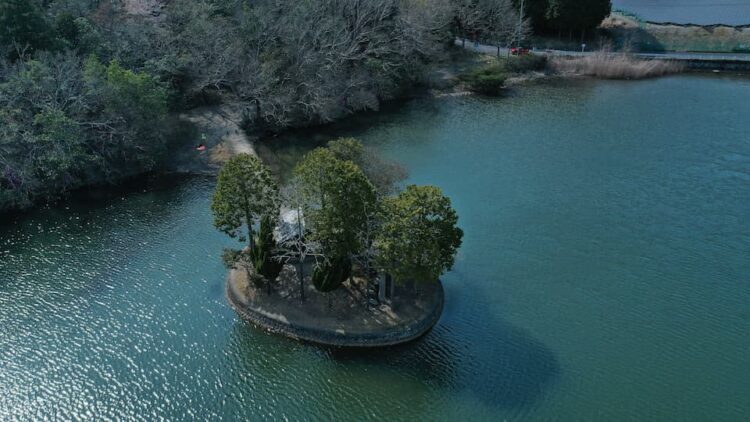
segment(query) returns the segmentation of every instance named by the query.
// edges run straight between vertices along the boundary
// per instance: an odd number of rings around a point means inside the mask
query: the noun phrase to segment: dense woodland
[[[546,28],[567,26],[576,31],[596,24],[567,21],[568,13],[578,16],[581,2],[570,0],[528,0],[522,16],[510,0],[0,0],[0,211],[27,206],[37,201],[51,200],[82,186],[115,182],[129,176],[157,169],[166,153],[171,132],[170,113],[212,103],[229,102],[243,107],[246,126],[273,130],[329,122],[358,111],[377,109],[381,102],[393,98],[420,81],[428,65],[441,58],[456,36],[481,33],[506,46],[516,41],[532,22]],[[537,18],[535,7],[544,8],[544,18]]]
[[[527,16],[536,33],[552,35],[569,38],[575,36],[579,36],[583,39],[587,36],[587,32],[596,28],[611,12],[611,0],[523,0]],[[514,0],[518,4],[522,0]]]

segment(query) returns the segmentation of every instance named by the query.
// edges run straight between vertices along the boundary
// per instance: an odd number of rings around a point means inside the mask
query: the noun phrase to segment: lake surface
[[[656,22],[691,23],[702,25],[718,24],[739,25],[750,25],[750,1],[744,0],[612,0],[613,8],[635,13],[643,19]]]
[[[269,420],[624,420],[741,421],[750,416],[750,80],[725,77],[681,76],[641,82],[563,82],[525,87],[506,98],[493,100],[471,97],[413,101],[396,110],[353,120],[349,125],[318,133],[317,140],[336,135],[355,135],[410,168],[412,183],[440,185],[453,200],[466,236],[454,270],[444,277],[447,301],[444,316],[432,332],[410,346],[364,353],[331,352],[258,332],[242,324],[225,303],[221,249],[232,244],[212,228],[209,209],[213,180],[196,178],[145,183],[137,192],[108,199],[71,201],[66,208],[38,211],[0,226],[0,420],[55,419],[193,420],[234,419]],[[275,163],[288,166],[302,149],[280,139],[269,154]]]

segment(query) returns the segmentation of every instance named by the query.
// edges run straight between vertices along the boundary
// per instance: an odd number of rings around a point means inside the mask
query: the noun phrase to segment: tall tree
[[[275,221],[279,211],[279,197],[278,186],[270,172],[255,155],[248,154],[240,154],[231,158],[222,168],[218,176],[216,188],[211,206],[214,216],[214,224],[216,228],[233,238],[237,238],[241,241],[248,241],[251,249],[254,245],[254,227],[265,217],[270,217]]]
[[[550,0],[523,0],[523,8],[525,17],[529,19],[533,30],[537,32],[543,32],[547,27],[546,15]],[[514,0],[514,7],[517,11],[521,6],[521,0]]]
[[[33,59],[19,60],[0,71],[0,186],[3,190],[0,196],[0,209],[26,206],[35,200],[51,200],[80,185],[116,181],[122,177],[153,169],[165,150],[164,121],[167,110],[167,91],[153,78],[143,73],[126,70],[115,62],[105,66],[92,56],[84,63],[72,51],[61,55],[38,51]]]
[[[385,216],[375,244],[378,251],[377,263],[380,268],[400,282],[410,281],[423,282],[435,281],[443,272],[452,268],[457,251],[462,242],[463,232],[457,227],[458,217],[451,205],[450,199],[443,195],[439,188],[431,186],[418,186],[410,185],[397,197],[386,200],[384,204]]]
[[[353,162],[339,160],[329,149],[319,148],[307,154],[294,170],[295,178],[299,181],[305,200],[305,221],[309,226],[310,238],[318,242],[326,259],[323,269],[342,275],[348,275],[348,271],[342,271],[350,266],[352,256],[359,253],[362,248],[360,233],[368,223],[366,210],[375,207],[376,190],[359,168]],[[326,281],[322,286],[328,291],[339,286],[343,279],[335,282]]]
[[[611,12],[611,0],[549,0],[548,8],[546,14],[547,20],[552,27],[561,31],[567,31],[571,34],[576,31],[580,32],[582,39],[585,37],[586,31],[594,28],[600,24]]]
[[[528,34],[529,22],[519,15],[518,11],[510,0],[483,0],[482,5],[484,20],[484,29],[485,37],[497,47],[497,54],[499,57],[501,47],[510,47],[514,42],[520,43],[524,37]]]
[[[284,205],[289,209],[284,214],[279,225],[281,254],[280,258],[285,262],[294,262],[297,266],[297,272],[301,301],[305,300],[304,280],[305,276],[305,264],[309,258],[317,259],[321,257],[319,243],[309,237],[304,218],[305,199],[298,179],[293,179],[284,188],[282,192]]]
[[[482,12],[479,0],[456,0],[454,3],[454,20],[453,25],[457,33],[462,39],[462,46],[465,46],[466,38],[470,33],[475,35],[480,28],[483,20]]]

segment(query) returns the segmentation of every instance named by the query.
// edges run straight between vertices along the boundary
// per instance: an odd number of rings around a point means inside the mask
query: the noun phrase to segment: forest
[[[510,0],[45,0],[0,0],[0,99],[0,211],[27,207],[35,203],[54,200],[79,187],[115,183],[125,178],[159,169],[177,126],[171,118],[177,112],[209,104],[230,103],[241,105],[244,127],[275,131],[330,122],[355,112],[378,109],[381,103],[398,97],[406,90],[420,83],[428,67],[442,58],[457,36],[473,33],[492,34],[493,41],[510,45],[535,23],[534,7],[543,7],[547,26],[578,2],[550,0],[540,6],[529,0],[519,15],[519,5]],[[582,28],[580,21],[565,23],[575,30]]]

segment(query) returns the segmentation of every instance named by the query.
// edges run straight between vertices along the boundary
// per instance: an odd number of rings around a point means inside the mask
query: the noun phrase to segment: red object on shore
[[[198,151],[204,151],[206,150],[206,146],[204,144],[200,144],[196,149]]]

